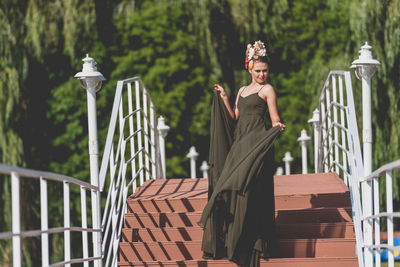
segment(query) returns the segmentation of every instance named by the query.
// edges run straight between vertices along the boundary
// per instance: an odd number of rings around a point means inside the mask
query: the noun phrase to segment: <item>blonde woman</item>
[[[259,259],[272,257],[277,254],[275,249],[274,194],[273,174],[275,170],[274,165],[274,152],[273,143],[286,126],[281,122],[278,112],[276,95],[273,87],[267,81],[269,66],[267,59],[265,46],[260,40],[247,46],[245,66],[252,78],[251,84],[240,88],[233,108],[231,107],[224,89],[216,83],[212,108],[210,150],[210,157],[211,173],[209,181],[209,200],[204,210],[199,224],[204,230],[202,246],[204,258],[221,259],[228,259],[242,266],[259,266]],[[267,129],[263,118],[268,110],[273,128]]]

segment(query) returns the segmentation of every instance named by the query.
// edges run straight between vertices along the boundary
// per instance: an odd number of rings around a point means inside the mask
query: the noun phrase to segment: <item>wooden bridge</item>
[[[280,266],[297,267],[306,266],[310,267],[319,266],[329,267],[338,266],[345,267],[359,265],[355,253],[355,238],[351,213],[351,206],[348,188],[335,173],[325,173],[323,174],[289,175],[275,176],[275,191],[276,221],[279,257],[267,260],[261,260],[261,266]],[[228,260],[203,260],[201,251],[202,229],[197,225],[203,208],[207,202],[207,179],[199,179],[184,179],[150,180],[143,184],[128,200],[128,211],[125,217],[125,225],[120,246],[120,255],[119,266],[237,266]]]

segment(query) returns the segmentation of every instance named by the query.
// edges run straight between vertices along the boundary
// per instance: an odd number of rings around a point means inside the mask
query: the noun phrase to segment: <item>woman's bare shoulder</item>
[[[275,92],[273,86],[271,84],[267,84],[261,89],[260,93],[263,95],[266,95],[267,96],[271,94],[275,94]]]
[[[238,97],[240,95],[246,86],[243,86],[239,88],[237,95]]]
[[[260,91],[259,96],[265,100],[263,101],[267,101],[270,97],[271,99],[275,97],[276,97],[276,95],[273,86],[269,84],[266,84]]]
[[[248,87],[246,86],[242,86],[241,88],[240,86],[238,93],[239,93],[243,91],[245,87]]]

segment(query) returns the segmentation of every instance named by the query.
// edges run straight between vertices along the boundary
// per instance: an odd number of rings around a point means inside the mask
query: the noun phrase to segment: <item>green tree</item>
[[[171,128],[167,140],[167,177],[187,176],[185,165],[185,153],[189,148],[191,144],[196,144],[200,138],[208,135],[207,128],[209,109],[210,93],[204,65],[198,59],[195,38],[189,34],[187,23],[189,19],[177,4],[164,1],[154,5],[154,1],[144,1],[138,9],[131,16],[116,18],[115,24],[119,34],[119,51],[114,58],[116,67],[111,76],[111,80],[122,79],[133,76],[140,76],[148,89],[157,109],[158,114],[163,115]]]
[[[400,126],[399,122],[400,114],[400,85],[399,81],[400,73],[400,30],[399,26],[400,20],[400,1],[396,0],[377,1],[373,0],[365,1],[352,1],[350,7],[351,17],[350,22],[354,51],[352,54],[353,59],[357,57],[356,50],[367,41],[372,47],[373,57],[379,60],[381,64],[378,68],[376,74],[372,79],[372,106],[373,142],[373,170],[400,157]],[[400,175],[394,171],[395,176],[393,195],[396,200],[395,207],[400,208],[400,197],[399,193],[400,183]],[[382,178],[381,188],[385,188],[385,182]],[[361,83],[354,89],[361,91]],[[384,191],[381,190],[381,198],[385,197]]]

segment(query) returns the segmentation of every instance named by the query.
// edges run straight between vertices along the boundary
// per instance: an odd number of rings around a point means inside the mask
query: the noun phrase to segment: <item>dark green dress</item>
[[[214,91],[211,117],[210,150],[210,159],[211,172],[209,180],[209,200],[203,211],[199,224],[204,229],[202,247],[205,258],[226,258],[243,266],[259,266],[259,257],[268,258],[275,254],[274,192],[273,175],[275,170],[274,166],[273,143],[280,133],[279,127],[266,129],[264,118],[267,108],[265,101],[256,93],[245,97],[239,96],[238,107],[240,113],[239,118],[235,126],[233,121],[229,116],[220,96]]]

